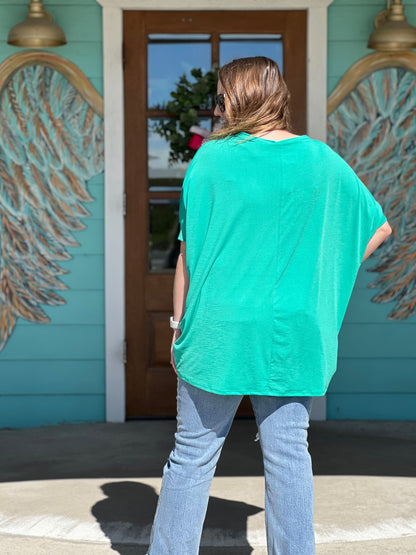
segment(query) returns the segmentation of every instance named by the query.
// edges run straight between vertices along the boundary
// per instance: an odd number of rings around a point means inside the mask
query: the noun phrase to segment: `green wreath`
[[[197,110],[211,110],[213,106],[213,98],[217,91],[218,67],[204,73],[199,67],[189,71],[194,80],[192,83],[185,74],[180,76],[175,89],[169,95],[173,98],[163,105],[156,108],[167,110],[172,116],[155,121],[152,125],[152,130],[164,138],[170,145],[169,162],[189,162],[196,152],[188,146],[192,134],[189,129],[194,125],[198,125],[199,118]]]

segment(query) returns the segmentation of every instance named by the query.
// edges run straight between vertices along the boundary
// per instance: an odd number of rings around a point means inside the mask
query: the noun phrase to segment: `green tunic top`
[[[186,265],[190,280],[181,326],[182,333],[174,343],[173,352],[178,374],[182,379],[199,388],[218,394],[249,394],[287,396],[323,396],[337,367],[338,335],[367,244],[375,232],[386,220],[380,205],[346,162],[326,144],[305,135],[277,142],[241,133],[237,136],[205,143],[197,152],[189,167],[183,183],[179,212],[180,230],[178,239],[186,242]]]

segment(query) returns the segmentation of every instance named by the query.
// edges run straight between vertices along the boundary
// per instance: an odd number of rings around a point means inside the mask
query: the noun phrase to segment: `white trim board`
[[[224,10],[224,0],[97,0],[103,9],[104,112],[105,130],[105,325],[106,363],[106,420],[110,422],[123,422],[125,418],[125,371],[123,359],[123,344],[125,336],[125,260],[123,203],[124,183],[124,100],[122,54],[123,32],[122,10]],[[327,70],[327,8],[333,0],[227,0],[226,10],[274,10],[301,9],[307,10],[307,133],[310,137],[326,142]],[[311,419],[326,420],[326,396],[314,398]]]
[[[124,10],[196,10],[235,10],[239,11],[244,10],[273,10],[306,9],[327,8],[334,0],[229,0],[225,5],[223,0],[119,0],[96,0],[104,8],[118,8]]]

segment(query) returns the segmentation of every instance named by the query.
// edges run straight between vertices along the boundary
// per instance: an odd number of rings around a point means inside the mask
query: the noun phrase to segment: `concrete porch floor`
[[[2,454],[0,461],[0,553],[9,555],[90,555],[112,553],[123,555],[145,555],[161,481],[162,468],[174,444],[175,419],[131,421],[123,424],[82,424],[0,431]],[[416,422],[312,421],[309,432],[309,445],[313,463],[315,496],[315,530],[318,555],[416,554]],[[264,479],[260,444],[253,441],[257,430],[254,420],[235,419],[222,451],[210,492],[210,499],[201,542],[200,555],[267,555],[264,521]]]

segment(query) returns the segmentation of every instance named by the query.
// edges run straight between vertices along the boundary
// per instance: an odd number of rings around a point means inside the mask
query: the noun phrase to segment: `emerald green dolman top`
[[[305,135],[277,142],[242,133],[229,138],[206,142],[195,154],[184,179],[179,208],[180,240],[186,242],[186,265],[190,282],[180,326],[182,331],[172,348],[178,374],[186,382],[207,391],[220,394],[249,394],[287,396],[320,396],[325,394],[337,365],[338,335],[367,244],[375,232],[386,220],[380,205],[346,162],[326,144]]]

